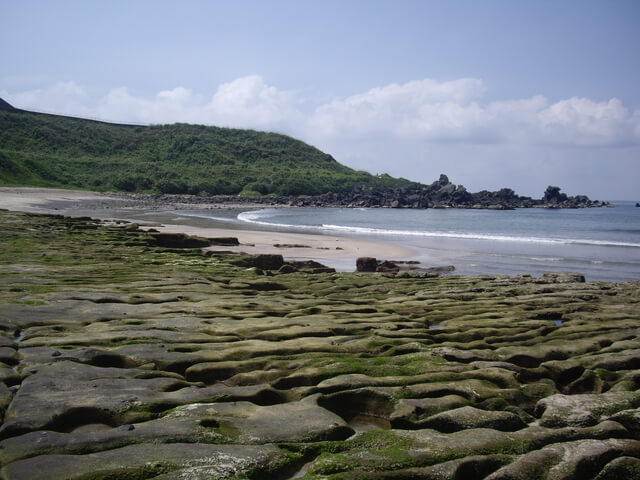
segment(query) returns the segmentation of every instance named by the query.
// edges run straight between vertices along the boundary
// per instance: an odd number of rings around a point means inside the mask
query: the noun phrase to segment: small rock
[[[210,245],[225,246],[238,246],[239,242],[238,238],[234,237],[215,237],[213,238],[209,238],[210,244]]]

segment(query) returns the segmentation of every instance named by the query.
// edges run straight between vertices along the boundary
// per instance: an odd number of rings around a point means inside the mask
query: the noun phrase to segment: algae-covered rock
[[[640,282],[586,282],[576,274],[554,274],[541,277],[404,275],[336,273],[312,261],[285,263],[280,255],[250,256],[217,252],[207,255],[178,241],[162,247],[136,225],[107,224],[85,219],[4,212],[0,212],[0,406],[5,412],[0,430],[0,478],[84,478],[328,478],[335,479],[388,478],[462,479],[511,478],[637,478],[639,421]]]
[[[576,426],[588,426],[597,424],[601,417],[632,408],[640,406],[640,393],[632,392],[608,392],[600,394],[586,394],[569,396],[561,394],[556,394],[540,400],[536,406],[536,414],[540,419],[540,424],[549,427]]]
[[[108,451],[81,455],[46,455],[14,462],[2,469],[1,473],[6,479],[41,480],[45,471],[48,480],[68,480],[90,478],[143,478],[156,477],[165,474],[170,476],[164,478],[210,478],[225,479],[248,473],[268,472],[279,467],[288,460],[285,453],[272,445],[247,446],[241,445],[210,445],[194,443],[185,444],[181,443],[161,445],[151,443],[124,447]]]
[[[283,442],[314,442],[324,440],[342,440],[353,434],[353,430],[337,415],[317,405],[317,397],[308,397],[302,401],[269,406],[261,406],[248,402],[190,404],[178,407],[166,417],[171,418],[196,417],[201,425],[207,426],[228,437],[232,443],[256,444]]]
[[[525,454],[509,465],[488,476],[486,480],[522,480],[534,478],[550,478],[562,480],[571,480],[581,478],[593,478],[596,473],[606,468],[607,464],[618,457],[630,455],[636,458],[640,453],[640,441],[624,439],[611,439],[607,440],[583,440],[547,446],[540,450]],[[626,462],[611,465],[609,472],[616,470],[620,471],[622,466],[626,467],[635,466],[634,463]],[[611,475],[604,470],[603,475]]]
[[[426,428],[430,428],[447,433],[472,428],[491,428],[503,431],[514,431],[526,427],[526,425],[520,417],[512,413],[504,411],[488,411],[482,410],[469,406],[465,406],[434,415],[421,422],[421,427]]]
[[[460,408],[466,406],[469,402],[467,399],[458,395],[446,395],[442,397],[410,399],[400,399],[395,406],[393,411],[390,416],[390,421],[394,428],[405,428],[409,429],[418,427],[424,419],[441,412]]]
[[[623,456],[615,459],[606,465],[596,477],[594,480],[619,480],[623,479],[632,480],[636,480],[640,479],[640,459],[633,457]]]

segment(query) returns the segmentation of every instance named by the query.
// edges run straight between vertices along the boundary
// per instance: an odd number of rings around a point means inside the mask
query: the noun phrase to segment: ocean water
[[[571,271],[584,274],[588,280],[622,281],[640,278],[640,209],[632,202],[614,202],[614,208],[566,209],[521,209],[505,211],[454,209],[423,209],[271,208],[247,210],[219,209],[207,210],[122,211],[122,218],[178,224],[242,229],[271,230],[345,236],[401,245],[413,250],[415,255],[396,260],[419,260],[424,267],[453,265],[459,274],[505,274],[513,276],[524,272],[536,276],[549,272]],[[335,260],[324,263],[344,271],[354,271],[356,262]],[[109,210],[104,215],[119,217],[115,211]],[[379,259],[393,260],[380,251]]]
[[[503,211],[455,209],[362,209],[310,208],[270,208],[238,213],[235,219],[226,219],[258,227],[302,232],[348,236],[375,240],[407,246],[417,252],[414,258],[426,266],[454,265],[458,274],[507,274],[512,276],[521,273],[536,275],[548,272],[569,271],[584,273],[588,280],[620,281],[640,278],[640,209],[632,202],[617,202],[613,208],[569,209],[522,209]]]

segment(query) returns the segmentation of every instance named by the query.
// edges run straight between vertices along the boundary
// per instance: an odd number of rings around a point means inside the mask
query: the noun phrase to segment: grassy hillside
[[[115,124],[62,116],[29,112],[16,109],[0,99],[0,185],[25,185],[121,191],[206,194],[241,194],[312,195],[350,190],[359,185],[368,185],[380,190],[409,185],[413,182],[384,175],[376,176],[341,165],[330,156],[311,146],[284,135],[245,130],[183,124],[143,126]]]

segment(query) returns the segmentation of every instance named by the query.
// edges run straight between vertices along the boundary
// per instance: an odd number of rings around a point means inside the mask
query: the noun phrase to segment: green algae
[[[376,274],[290,273],[250,270],[232,265],[238,257],[221,254],[209,257],[198,250],[150,246],[147,235],[135,226],[103,226],[91,220],[0,212],[0,350],[0,360],[15,371],[0,386],[0,398],[8,411],[0,435],[7,441],[40,431],[49,424],[47,408],[30,408],[36,396],[46,406],[48,399],[36,392],[27,397],[28,383],[36,380],[39,371],[64,360],[100,368],[110,374],[111,395],[91,396],[92,384],[64,380],[64,370],[46,379],[60,402],[60,418],[73,420],[72,427],[93,428],[72,414],[84,397],[92,408],[113,414],[112,424],[134,423],[130,442],[146,443],[134,433],[171,416],[176,407],[192,403],[250,401],[258,405],[278,405],[319,396],[318,404],[348,421],[362,415],[390,423],[395,430],[374,429],[349,439],[278,444],[284,458],[237,474],[237,478],[285,477],[297,465],[311,461],[307,478],[384,478],[386,472],[409,472],[478,457],[490,463],[491,455],[503,455],[498,466],[543,447],[532,423],[548,418],[540,405],[564,399],[586,394],[607,398],[607,392],[629,394],[640,386],[638,332],[640,328],[640,282],[616,283],[562,281],[558,278],[458,277],[417,278]],[[490,429],[468,429],[469,437],[425,428],[437,424],[431,417],[466,405],[489,412],[512,412],[529,425],[520,437]],[[193,444],[228,445],[244,433],[214,417],[206,417],[190,438]],[[631,414],[625,414],[625,427],[583,431],[586,438],[621,438],[637,436]],[[168,381],[138,385],[117,409],[110,404],[125,387],[129,374],[137,380],[165,375]],[[589,410],[585,400],[585,423],[599,422],[600,410],[611,416],[636,403],[619,402],[610,408]],[[434,452],[406,432],[419,432],[435,444],[452,445]],[[559,443],[569,437],[554,419],[548,420]],[[91,451],[109,450],[108,444],[94,443]],[[44,453],[35,451],[27,460],[37,463]],[[69,438],[81,441],[81,433],[68,432]],[[562,318],[561,327],[551,322]]]

